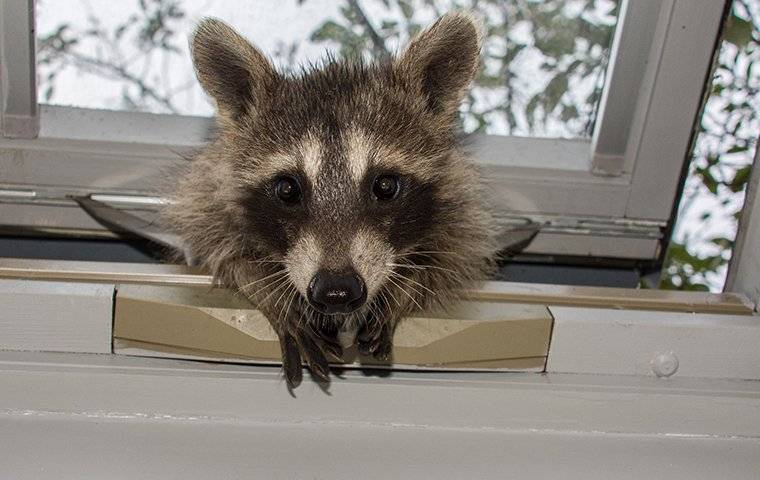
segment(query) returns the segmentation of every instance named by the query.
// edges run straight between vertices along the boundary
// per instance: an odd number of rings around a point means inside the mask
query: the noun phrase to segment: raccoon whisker
[[[287,288],[284,292],[290,293],[287,301],[283,303],[283,307],[278,315],[278,321],[282,320],[286,320],[295,294],[297,293],[297,290],[293,284],[291,283],[288,289]],[[279,303],[279,298],[275,306]]]
[[[289,281],[289,277],[284,277],[275,281],[280,283],[268,293],[262,300],[257,303],[263,304],[269,297],[276,293],[281,289],[286,286],[291,285]]]
[[[424,264],[386,264],[386,265],[395,267],[400,268],[406,268],[422,270],[431,269],[439,270],[453,274],[458,274],[458,272],[447,268],[434,265]]]
[[[302,313],[301,317],[299,319],[299,326],[303,326],[304,315],[305,313],[306,320],[309,324],[313,324],[314,322],[314,312],[312,308],[307,303],[306,307]]]
[[[396,274],[394,277],[395,278],[403,285],[404,285],[410,289],[411,291],[417,295],[423,295],[423,292],[422,292],[413,286],[405,283],[406,277],[403,277]]]
[[[373,304],[373,323],[377,324],[381,324],[383,321],[383,309],[379,306],[381,305]]]
[[[250,263],[261,263],[269,261],[279,262],[284,263],[283,259],[279,259],[273,254],[269,254],[271,255],[260,256],[262,257],[250,258],[246,260]],[[251,253],[250,256],[255,256],[256,255]]]
[[[380,299],[382,303],[378,302],[377,304],[377,308],[380,315],[381,316],[383,315],[385,311],[390,305],[390,303],[388,299],[387,294],[384,290],[384,289],[379,290],[380,295]]]
[[[392,277],[388,277],[388,280],[399,288],[403,293],[409,297],[416,306],[422,310],[422,307],[407,290],[404,289],[398,282],[394,281]]]
[[[278,270],[278,271],[271,274],[239,287],[239,290],[242,291],[256,284],[278,275],[282,275],[287,273],[287,270],[283,269],[282,270]]]
[[[273,308],[276,308],[279,303],[285,295],[290,293],[290,290],[295,287],[294,286],[291,282],[286,289],[282,292],[275,303],[274,302]]]
[[[406,280],[422,288],[427,291],[433,295],[437,295],[437,293],[432,290],[424,285],[408,277],[396,272],[391,271],[390,273],[396,277],[399,278]]]
[[[299,315],[298,321],[296,324],[297,327],[300,328],[304,325],[303,318],[309,313],[307,309],[301,309]]]
[[[290,310],[291,306],[292,306],[294,301],[299,294],[298,290],[294,285],[293,287],[293,292],[291,295],[286,308],[286,318]]]
[[[271,274],[265,276],[241,286],[239,288],[241,291],[250,287],[257,284],[280,275],[284,275],[287,271],[283,269],[284,270],[279,270]]]
[[[254,298],[260,293],[271,287],[277,286],[279,284],[288,281],[288,275],[284,275],[279,277],[278,277],[273,280],[260,288],[253,293],[248,293],[244,292],[248,297]]]
[[[407,268],[414,269],[421,269],[419,270],[425,269],[425,267],[418,265],[407,264],[391,263],[386,263],[386,266],[393,267]]]
[[[398,257],[405,257],[409,256],[418,255],[430,256],[434,254],[454,255],[459,257],[463,256],[460,253],[451,251],[441,251],[429,250],[427,251],[411,251],[395,255]]]
[[[367,324],[370,322],[376,322],[378,315],[378,311],[376,307],[375,302],[370,302],[367,307],[367,311],[363,318],[357,318],[357,324],[363,320],[364,323]]]
[[[385,297],[385,293],[387,292],[387,294],[391,296],[391,297],[399,308],[401,305],[396,298],[390,291],[386,289],[385,291],[381,290],[381,294],[382,292]],[[387,303],[387,299],[386,297],[386,301]]]

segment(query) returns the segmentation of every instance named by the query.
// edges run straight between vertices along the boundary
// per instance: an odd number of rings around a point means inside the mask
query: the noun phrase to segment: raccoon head
[[[262,53],[220,20],[203,20],[192,39],[193,60],[202,87],[217,103],[218,136],[199,156],[177,192],[171,214],[193,253],[219,276],[228,278],[257,302],[294,301],[325,315],[345,315],[380,302],[421,306],[432,296],[443,296],[481,274],[488,236],[476,178],[468,161],[460,150],[456,134],[458,106],[477,69],[480,44],[478,28],[468,15],[450,13],[416,37],[399,57],[368,64],[360,60],[331,59],[293,74],[279,73]],[[257,294],[244,287],[255,284]]]

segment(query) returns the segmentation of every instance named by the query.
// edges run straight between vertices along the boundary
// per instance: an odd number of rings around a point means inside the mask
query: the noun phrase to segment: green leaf
[[[738,169],[735,174],[728,187],[734,192],[738,192],[743,190],[749,179],[751,171],[751,165],[748,165]]]
[[[724,249],[728,249],[732,247],[734,242],[730,239],[725,237],[717,237],[710,240],[710,242],[714,244],[719,246]]]
[[[563,122],[567,122],[573,119],[578,119],[579,113],[577,109],[573,104],[568,106],[563,106],[560,117]]]
[[[749,149],[748,145],[741,146],[739,145],[734,145],[726,152],[727,154],[745,152]]]
[[[312,33],[310,37],[310,41],[321,41],[330,40],[338,42],[347,38],[345,37],[353,36],[353,32],[332,20],[328,20],[322,24],[319,28]]]
[[[753,27],[752,23],[739,17],[732,13],[728,20],[724,33],[724,40],[735,45],[741,49],[745,48],[752,40]]]
[[[710,291],[709,287],[706,284],[699,282],[692,283],[690,282],[684,286],[686,287],[681,289],[691,291],[709,292]]]
[[[709,170],[705,169],[698,169],[697,174],[701,177],[703,185],[714,195],[718,194],[717,193],[718,187],[718,183]]]
[[[545,102],[545,111],[547,114],[553,111],[560,101],[561,97],[565,94],[568,88],[568,75],[564,73],[559,73],[553,78],[549,82],[544,92],[543,91]]]

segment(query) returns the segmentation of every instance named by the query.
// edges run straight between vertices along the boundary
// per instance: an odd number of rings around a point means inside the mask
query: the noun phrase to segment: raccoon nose
[[[366,286],[358,274],[354,272],[344,273],[338,273],[320,269],[314,276],[310,282],[307,293],[308,300],[312,307],[324,314],[351,313],[363,305],[367,297]]]

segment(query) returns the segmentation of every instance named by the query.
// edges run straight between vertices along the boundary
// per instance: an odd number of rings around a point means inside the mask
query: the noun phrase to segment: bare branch
[[[379,58],[390,58],[390,53],[386,47],[383,39],[373,27],[357,0],[347,0],[348,6],[357,17],[363,27],[370,37],[375,55]]]
[[[132,74],[123,67],[124,66],[111,64],[96,58],[89,57],[76,52],[68,52],[67,56],[72,59],[75,63],[79,63],[81,66],[93,68],[105,73],[109,73],[117,78],[131,83],[138,88],[143,95],[152,99],[169,110],[170,113],[178,113],[178,111],[168,98],[163,96],[147,84],[140,78]]]

